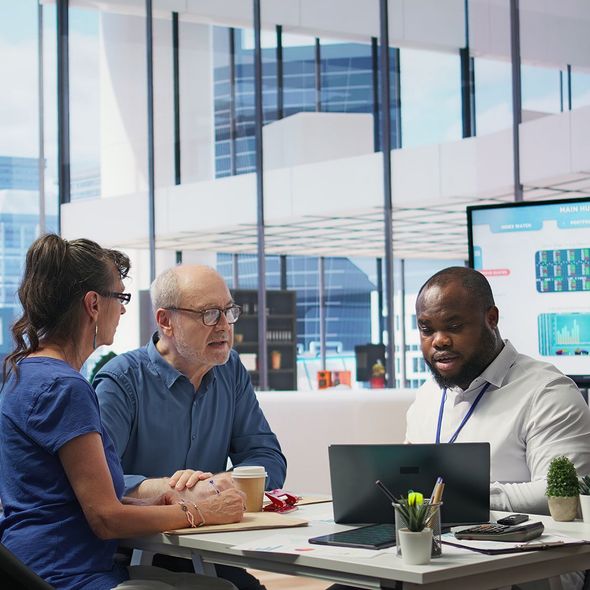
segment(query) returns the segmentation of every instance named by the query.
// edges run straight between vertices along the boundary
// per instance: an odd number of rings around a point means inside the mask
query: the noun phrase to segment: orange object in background
[[[377,360],[373,365],[371,369],[370,386],[372,388],[385,388],[385,374],[386,370],[381,361],[382,360]]]
[[[274,370],[279,370],[281,367],[281,363],[282,355],[280,351],[274,350],[271,353],[271,368]]]
[[[317,371],[318,385],[318,389],[324,389],[328,388],[332,386],[331,371],[324,370],[326,371]]]
[[[341,385],[351,386],[351,371],[345,370],[339,371],[332,371],[332,379],[331,377],[332,386],[336,386]]]

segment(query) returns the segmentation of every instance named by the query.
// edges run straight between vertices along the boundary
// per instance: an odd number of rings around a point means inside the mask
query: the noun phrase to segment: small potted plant
[[[576,470],[571,460],[564,456],[556,457],[551,461],[547,475],[547,485],[546,494],[548,498],[549,511],[555,521],[570,521],[575,519],[578,507],[579,487],[579,482]]]
[[[439,507],[423,502],[422,494],[410,492],[407,497],[400,497],[394,504],[396,515],[396,526],[402,558],[406,564],[415,565],[421,565],[429,563],[431,556],[433,536],[433,529],[429,526]]]
[[[580,478],[579,485],[579,497],[583,521],[586,523],[590,523],[590,475],[587,475]]]

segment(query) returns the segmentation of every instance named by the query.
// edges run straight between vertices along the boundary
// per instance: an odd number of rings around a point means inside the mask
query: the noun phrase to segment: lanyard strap
[[[490,385],[489,381],[484,386],[474,401],[455,432],[447,443],[454,443],[460,432],[470,418],[479,402],[487,390]],[[440,444],[440,436],[445,404],[447,395],[447,388],[444,388],[441,400],[437,425],[436,438],[436,444]]]

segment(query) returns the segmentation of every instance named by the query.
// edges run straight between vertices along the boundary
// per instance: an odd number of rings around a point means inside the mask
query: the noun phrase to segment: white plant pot
[[[579,498],[582,515],[583,522],[590,524],[590,495],[580,495]]]
[[[548,502],[549,510],[552,517],[555,521],[564,522],[573,520],[577,517],[578,503],[578,496],[564,497],[560,497],[548,496]]]
[[[422,531],[418,532],[409,531],[406,527],[399,530],[399,539],[403,563],[410,565],[421,565],[428,564],[431,558],[432,544],[432,528],[426,528]]]

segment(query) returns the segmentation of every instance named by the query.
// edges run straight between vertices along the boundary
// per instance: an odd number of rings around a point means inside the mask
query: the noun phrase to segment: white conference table
[[[370,589],[395,588],[397,582],[402,582],[404,590],[423,588],[442,590],[461,588],[494,589],[528,581],[553,578],[563,573],[590,568],[590,545],[586,545],[504,555],[487,555],[443,545],[443,555],[424,566],[405,566],[392,548],[373,557],[374,552],[367,550],[368,557],[347,556],[339,557],[334,551],[328,556],[309,554],[293,555],[258,551],[254,552],[237,550],[233,546],[279,534],[295,538],[304,545],[309,537],[352,528],[333,523],[331,503],[303,506],[290,514],[309,520],[309,526],[305,527],[186,535],[172,535],[160,534],[123,541],[127,546],[143,550],[144,556],[159,553],[191,558],[197,563],[202,559],[204,573],[211,573],[213,563],[264,570],[279,573],[317,578]],[[583,539],[590,539],[590,525],[577,521],[569,523],[556,523],[549,517],[534,517],[543,520],[547,532]],[[552,588],[560,587],[558,578],[552,581]],[[499,517],[502,513],[492,513],[492,518]]]

